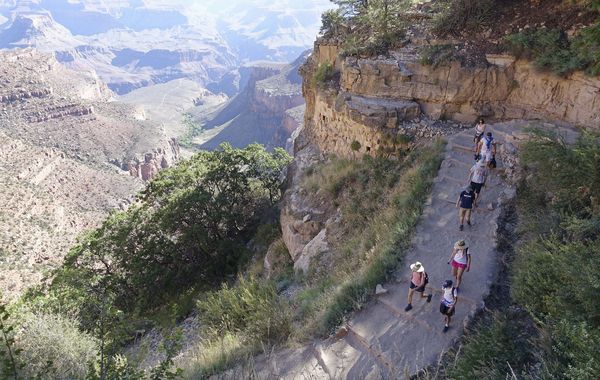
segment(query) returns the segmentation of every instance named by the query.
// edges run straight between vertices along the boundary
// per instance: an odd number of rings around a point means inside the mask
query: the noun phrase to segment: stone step
[[[381,370],[380,366],[372,355],[364,353],[360,345],[355,343],[357,347],[355,347],[345,338],[349,332],[346,328],[343,328],[345,336],[341,339],[333,340],[314,346],[326,367],[331,379],[352,379],[381,378]]]
[[[362,368],[367,368],[371,374],[374,370],[371,363],[375,362],[379,368],[378,371],[380,378],[395,378],[394,374],[398,373],[398,372],[393,362],[380,351],[378,347],[374,345],[354,327],[350,325],[347,325],[348,335],[344,338],[352,347],[361,352],[360,358],[357,364],[357,369],[360,368],[361,373],[367,372]],[[368,334],[371,332],[365,332]]]

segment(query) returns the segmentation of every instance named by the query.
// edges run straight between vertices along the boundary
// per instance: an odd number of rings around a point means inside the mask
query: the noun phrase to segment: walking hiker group
[[[459,231],[464,231],[465,221],[469,229],[472,225],[472,211],[477,205],[480,199],[482,190],[485,186],[491,169],[496,168],[496,142],[491,132],[486,132],[485,121],[481,118],[475,127],[475,134],[473,139],[475,164],[470,168],[467,179],[468,185],[460,193],[456,202],[456,209],[458,207]],[[470,271],[472,262],[471,254],[466,240],[460,239],[454,243],[448,260],[447,260],[453,280],[445,280],[442,285],[440,305],[439,309],[444,318],[443,333],[447,332],[458,301],[458,294],[463,278],[464,273]],[[431,289],[428,295],[425,295],[427,285],[429,281],[429,277],[422,263],[418,261],[410,265],[411,271],[407,305],[404,310],[408,312],[413,309],[413,296],[415,292],[420,294],[420,299],[425,299],[428,304],[431,300],[433,295]]]

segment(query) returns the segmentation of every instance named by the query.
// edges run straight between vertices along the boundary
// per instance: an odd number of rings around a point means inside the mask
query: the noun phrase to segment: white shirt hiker
[[[475,183],[482,184],[484,184],[486,180],[488,172],[486,167],[477,163],[469,170],[472,174],[471,181]]]

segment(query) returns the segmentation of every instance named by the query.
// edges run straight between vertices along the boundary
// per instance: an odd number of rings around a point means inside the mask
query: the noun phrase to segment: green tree
[[[159,307],[190,288],[212,286],[221,282],[224,276],[237,273],[240,264],[248,257],[246,244],[252,236],[261,218],[280,199],[280,186],[284,178],[282,171],[290,161],[290,157],[280,148],[268,153],[263,146],[251,145],[244,149],[235,149],[226,143],[215,151],[203,151],[174,167],[160,172],[139,195],[138,202],[126,211],[112,214],[99,228],[82,236],[66,257],[63,265],[55,274],[49,289],[62,310],[67,310],[79,316],[82,327],[88,331],[96,331],[96,336],[107,343],[105,357],[110,358],[113,354],[112,345],[118,345],[121,336],[127,336],[135,326],[128,318]]]

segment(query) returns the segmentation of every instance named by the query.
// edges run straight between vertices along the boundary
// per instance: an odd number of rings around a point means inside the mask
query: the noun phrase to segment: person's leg
[[[412,308],[412,300],[415,287],[414,286],[412,282],[411,282],[408,294],[408,303],[406,307],[405,306],[405,311],[409,312]]]
[[[453,265],[455,264],[452,264],[451,270],[451,274],[455,280],[456,283],[457,277],[457,270],[458,268]]]
[[[471,211],[472,211],[471,209],[467,209],[465,213],[465,216],[467,220],[467,223],[470,227],[471,225]]]
[[[460,285],[462,278],[462,276],[464,272],[464,268],[460,267],[462,268],[454,268],[456,271],[456,288],[458,289]]]
[[[459,210],[459,229],[462,230],[464,225],[465,211],[466,210],[461,207]]]

